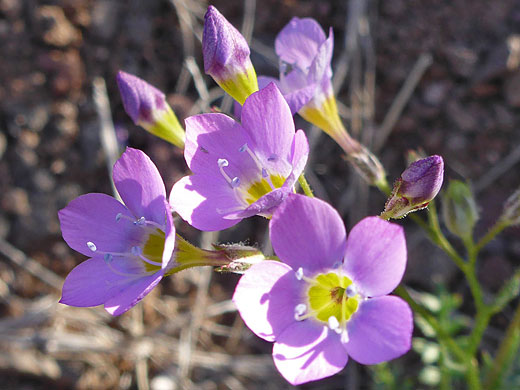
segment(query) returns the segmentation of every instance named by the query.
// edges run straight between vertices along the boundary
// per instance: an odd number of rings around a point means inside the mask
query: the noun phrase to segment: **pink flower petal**
[[[282,376],[293,385],[296,385],[325,378],[334,375],[343,369],[347,363],[348,356],[345,350],[341,347],[339,335],[327,327],[310,320],[293,323],[278,337],[273,347],[273,356],[275,364]]]
[[[58,214],[63,237],[71,248],[87,256],[93,256],[94,252],[89,249],[87,242],[94,243],[98,251],[111,252],[128,252],[132,246],[141,244],[142,229],[125,220],[116,221],[116,216],[121,213],[132,219],[135,218],[126,207],[115,199],[105,194],[91,193],[80,196],[69,203],[64,209],[60,210]]]
[[[132,212],[137,219],[144,216],[147,220],[151,220],[163,225],[165,222],[165,218],[164,199],[166,199],[166,193],[163,181],[156,167],[147,155],[138,149],[128,148],[117,161],[114,166],[113,173],[114,183],[124,203]]]
[[[310,198],[295,194],[288,194],[287,198],[278,208],[274,214],[270,223],[270,236],[274,250],[281,260],[296,270],[301,267],[311,273],[331,269],[335,263],[340,263],[343,259],[345,253],[346,239],[345,227],[339,214],[328,204],[316,198]]]
[[[226,182],[222,183],[221,178],[205,174],[195,174],[183,178],[173,185],[170,195],[170,204],[175,211],[186,221],[195,228],[205,231],[212,231],[223,230],[236,224],[242,219],[226,219],[225,216],[234,212],[241,211],[246,207],[238,202],[232,190]]]
[[[105,302],[105,309],[112,315],[117,316],[122,314],[134,306],[148,294],[160,281],[164,275],[165,269],[162,269],[154,274],[137,279],[129,284],[126,288]]]
[[[295,322],[294,313],[295,307],[302,302],[301,293],[304,283],[296,279],[294,271],[288,266],[280,262],[267,260],[252,266],[241,278],[236,287],[233,297],[233,301],[246,325],[258,336],[268,341],[274,341],[282,331]]]
[[[356,312],[347,324],[349,342],[345,344],[345,349],[352,358],[361,364],[376,364],[396,358],[406,353],[410,349],[413,329],[413,318],[411,310],[407,303],[395,296],[384,296],[363,301]]]
[[[394,290],[402,279],[406,265],[407,253],[404,232],[401,226],[385,221],[378,217],[367,217],[354,226],[349,235],[343,268],[345,272],[353,281],[359,292],[366,296],[373,297],[385,295]]]
[[[280,32],[276,38],[275,43],[275,50],[277,54],[284,62],[295,65],[302,69],[308,68],[316,55],[321,44],[326,38],[324,31],[318,23],[313,18],[301,18],[294,17]]]

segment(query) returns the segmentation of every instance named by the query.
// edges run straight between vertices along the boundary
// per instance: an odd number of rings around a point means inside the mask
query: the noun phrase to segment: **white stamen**
[[[142,225],[146,224],[146,220],[145,217],[141,217],[135,221],[134,224],[139,225],[143,226]]]
[[[302,280],[304,275],[303,274],[303,269],[301,266],[295,273],[295,277],[296,275],[297,280]]]
[[[346,328],[341,332],[341,336],[340,339],[343,344],[345,344],[349,342],[349,337],[347,329]]]
[[[300,321],[304,319],[300,318],[305,314],[307,310],[307,306],[306,305],[302,303],[297,305],[294,310],[294,316],[295,320]]]
[[[87,245],[88,247],[92,252],[96,252],[97,248],[95,244],[93,242],[89,241],[88,243],[87,241]]]
[[[254,162],[257,167],[260,171],[263,178],[268,178],[269,174],[266,168],[263,167],[261,162],[258,158],[248,146],[246,142],[242,147],[239,148],[239,152],[247,152]],[[273,184],[272,184],[269,179],[269,183],[271,186],[273,190],[274,188]]]
[[[235,188],[239,186],[240,184],[240,179],[238,177],[234,177],[231,181],[230,185],[231,185],[232,188]]]
[[[151,260],[144,256],[142,252],[142,248],[137,246],[135,246],[131,248],[131,250],[132,254],[138,257],[145,262],[152,265],[157,266],[162,266],[162,263],[156,262]]]
[[[116,216],[115,220],[117,221],[115,222],[119,222],[121,218],[123,215],[122,213],[118,213]]]
[[[357,290],[353,284],[350,284],[346,289],[346,291],[347,297],[352,298],[356,296],[357,294]]]
[[[328,318],[328,325],[330,329],[335,331],[337,334],[341,333],[340,325],[338,319],[334,316],[332,316]]]
[[[220,158],[217,162],[221,173],[225,179],[231,187],[231,188],[235,188],[239,185],[239,179],[236,177],[232,179],[231,178],[224,170],[223,168],[228,166],[229,164],[228,160]]]

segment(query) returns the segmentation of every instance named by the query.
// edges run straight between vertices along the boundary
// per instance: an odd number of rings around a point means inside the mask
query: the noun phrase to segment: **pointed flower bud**
[[[231,25],[219,11],[215,7],[210,5],[205,15],[205,22],[204,26],[202,44],[205,73],[211,76],[219,85],[223,89],[236,100],[241,104],[245,103],[246,98],[254,92],[258,91],[258,85],[256,73],[250,59],[250,50],[246,40],[235,27]]]
[[[520,189],[518,189],[509,197],[504,205],[504,209],[502,214],[500,218],[503,222],[509,226],[516,225],[520,225]]]
[[[135,124],[140,126],[152,134],[165,140],[181,148],[184,148],[185,133],[175,114],[167,102],[165,96],[162,92],[145,81],[135,76],[119,70],[117,77],[117,82],[122,99],[124,108]]]
[[[456,180],[452,180],[449,184],[446,192],[443,197],[442,210],[443,215],[446,226],[450,232],[463,239],[469,238],[478,219],[478,209],[470,187],[464,182]]]
[[[402,173],[400,178],[396,180],[391,196],[386,202],[385,209],[381,216],[383,219],[396,218],[403,218],[410,212],[416,211],[425,208],[429,203],[437,194],[442,186],[444,169],[444,165],[442,157],[435,155],[414,162]]]

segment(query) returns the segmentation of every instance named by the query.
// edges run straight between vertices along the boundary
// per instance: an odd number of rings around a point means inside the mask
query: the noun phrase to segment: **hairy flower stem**
[[[298,181],[299,183],[306,196],[311,197],[311,198],[315,196],[314,195],[311,188],[306,179],[303,173],[299,176]]]
[[[501,387],[501,383],[505,373],[507,372],[514,360],[519,347],[520,347],[520,302],[516,309],[515,314],[498,349],[496,356],[491,369],[485,381],[484,388],[487,389],[497,389]]]

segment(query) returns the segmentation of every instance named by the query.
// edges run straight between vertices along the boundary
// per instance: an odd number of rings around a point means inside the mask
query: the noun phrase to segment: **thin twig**
[[[432,55],[429,53],[422,53],[418,59],[390,107],[381,125],[378,130],[378,136],[374,144],[374,152],[381,150],[400,116],[419,82],[425,72],[433,62]]]
[[[518,145],[503,159],[497,163],[487,172],[478,179],[474,185],[474,190],[476,194],[480,192],[486,188],[498,179],[520,161],[520,145]]]
[[[22,269],[28,272],[48,285],[60,291],[63,284],[63,279],[59,276],[39,263],[35,260],[27,256],[20,250],[13,246],[5,240],[0,239],[0,253],[5,257],[14,263]]]
[[[110,105],[105,80],[100,77],[96,77],[93,81],[92,85],[93,89],[93,98],[100,125],[100,137],[103,150],[106,157],[107,167],[110,176],[112,176],[112,170],[116,161],[120,156],[120,151],[112,119]],[[113,182],[111,180],[112,190],[115,198],[121,200]]]

